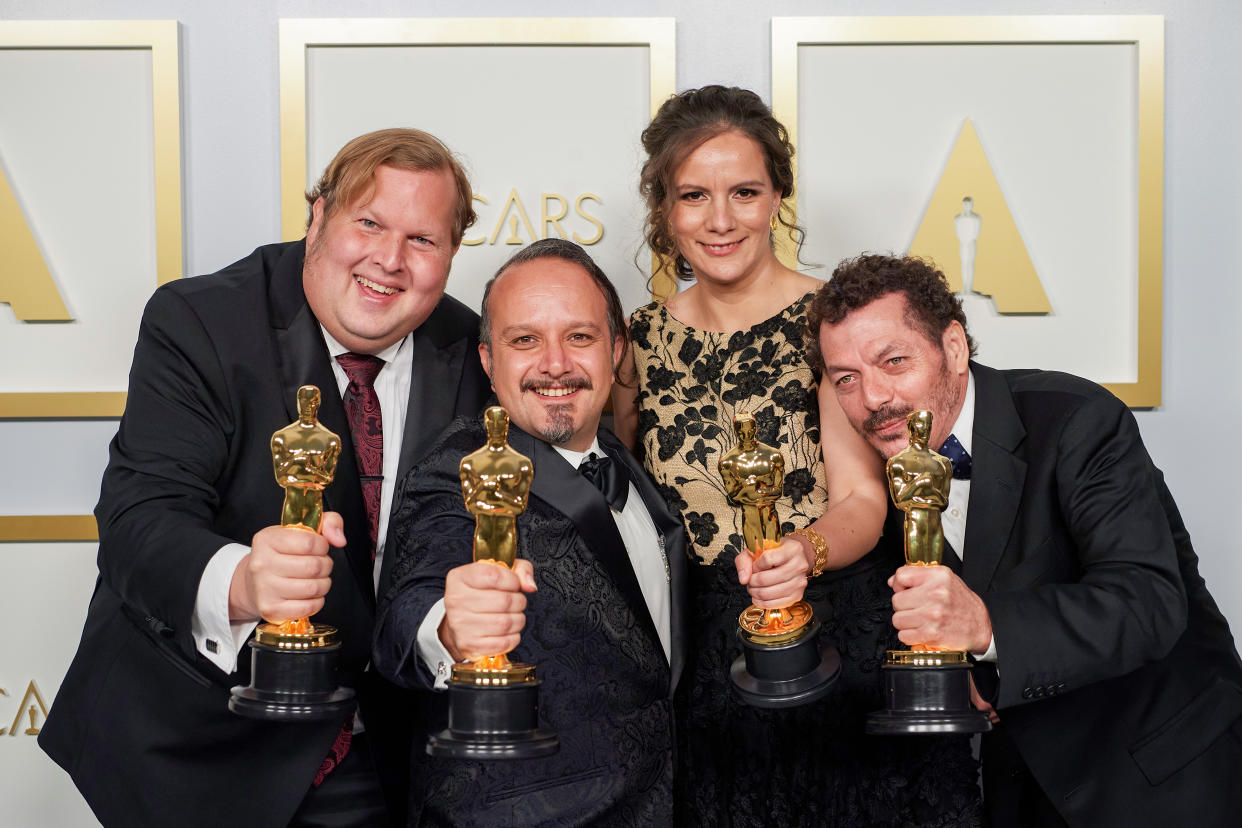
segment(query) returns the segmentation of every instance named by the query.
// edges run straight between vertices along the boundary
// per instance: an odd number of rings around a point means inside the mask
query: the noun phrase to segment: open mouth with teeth
[[[402,289],[381,285],[354,273],[354,278],[357,284],[365,288],[382,295],[391,296],[403,292]]]
[[[556,398],[568,396],[580,390],[578,387],[554,387],[550,388],[536,388],[530,389],[535,393],[541,396],[551,398]]]
[[[741,244],[741,240],[724,244],[711,244],[703,243],[702,246],[710,253],[714,255],[724,255],[736,249]]]

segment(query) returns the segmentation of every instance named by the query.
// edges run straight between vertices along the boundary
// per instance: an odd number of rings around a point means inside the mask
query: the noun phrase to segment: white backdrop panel
[[[1137,380],[1137,170],[1135,46],[1110,44],[1057,45],[1053,44],[949,45],[812,45],[799,48],[799,220],[809,229],[804,259],[825,265],[825,279],[837,261],[864,251],[903,253],[910,245],[966,118],[971,119],[1053,309],[1049,315],[999,315],[989,298],[970,294],[963,298],[971,330],[980,343],[980,359],[997,367],[1041,367],[1070,371],[1105,383]],[[957,262],[939,262],[940,268],[957,267]]]
[[[25,322],[17,319],[8,304],[0,304],[0,354],[22,354],[22,359],[7,358],[0,374],[0,392],[124,391],[141,311],[157,283],[155,231],[151,51],[143,49],[0,49],[0,161],[73,320],[69,322]]]
[[[5,598],[0,603],[0,698],[0,752],[0,780],[5,780],[0,808],[6,826],[82,826],[98,824],[68,776],[38,748],[35,736],[25,732],[32,727],[28,710],[32,702],[36,707],[34,729],[41,729],[44,718],[38,702],[22,701],[32,680],[46,704],[51,705],[76,648],[94,584],[97,545],[93,543],[0,543],[0,584]],[[19,721],[15,732],[11,732],[15,717]]]
[[[541,220],[545,194],[561,195],[568,212],[560,224],[564,235],[589,241],[599,229],[574,210],[580,195],[591,193],[598,199],[584,199],[580,209],[603,224],[603,236],[585,248],[616,284],[626,312],[648,301],[649,255],[638,256],[645,269],[637,270],[635,260],[640,249],[643,208],[636,188],[642,157],[638,136],[649,120],[649,50],[641,46],[417,46],[310,47],[307,62],[308,132],[308,182],[313,182],[346,140],[370,130],[399,125],[425,129],[441,139],[464,160],[475,193],[488,201],[474,203],[480,219],[465,237],[482,243],[461,246],[447,292],[478,310],[485,281],[520,245],[509,244],[512,217],[518,216],[517,237],[525,244],[533,240],[514,203],[505,208],[511,192],[519,198],[536,238],[559,234]],[[560,202],[547,201],[549,214],[560,212]]]

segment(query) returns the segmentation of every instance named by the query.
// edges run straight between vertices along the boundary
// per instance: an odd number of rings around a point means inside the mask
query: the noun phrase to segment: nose
[[[734,223],[732,207],[728,198],[714,199],[710,206],[707,221],[707,229],[714,232],[722,233],[732,230]]]
[[[546,342],[541,349],[539,365],[539,369],[544,375],[552,377],[561,377],[570,370],[568,353],[564,345],[560,340],[553,338]]]
[[[403,250],[405,241],[399,234],[383,233],[375,242],[372,254],[374,263],[388,273],[394,273],[402,269],[403,263]]]
[[[881,373],[869,374],[864,372],[859,378],[862,388],[862,398],[869,411],[878,411],[893,400],[893,386],[891,381]]]

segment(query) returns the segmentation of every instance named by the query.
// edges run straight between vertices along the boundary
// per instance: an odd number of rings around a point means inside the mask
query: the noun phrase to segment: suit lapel
[[[442,302],[412,335],[408,347],[412,348],[410,385],[399,462],[393,486],[400,486],[411,468],[420,461],[439,436],[443,427],[452,421],[456,413],[456,401],[466,359],[476,358],[469,341],[453,334],[447,327]],[[392,567],[397,556],[396,550],[386,549],[381,561],[381,570],[378,585],[381,597],[387,590]],[[395,493],[391,503],[390,519],[402,503]],[[430,428],[428,424],[441,424]]]
[[[626,467],[663,541],[663,552],[669,570],[670,610],[670,672],[670,698],[675,691],[685,663],[684,637],[681,631],[685,629],[687,604],[685,594],[687,558],[685,552],[686,541],[684,524],[680,517],[672,512],[644,470],[610,431],[602,428],[599,432],[600,444],[609,455]]]
[[[1021,501],[1027,465],[1015,452],[1025,437],[1025,431],[1003,376],[997,370],[971,362],[976,396],[972,452],[973,470],[965,539],[963,579],[973,590],[980,593],[987,590],[1010,537]]]
[[[306,302],[301,283],[304,243],[288,249],[279,262],[271,286],[272,321],[281,362],[282,396],[290,421],[297,419],[296,392],[301,385],[316,385],[321,391],[320,422],[339,436],[342,442],[342,457],[337,466],[335,477],[324,493],[325,508],[339,512],[343,517],[345,535],[350,541],[345,551],[356,585],[373,608],[375,601],[367,541],[369,532],[348,422],[319,324]]]
[[[447,424],[452,421],[465,361],[476,356],[467,339],[443,336],[443,313],[438,305],[430,317],[412,334],[412,375],[397,478],[402,479],[411,467],[420,460],[439,435],[441,428],[428,428],[427,423]]]
[[[532,459],[536,471],[531,492],[571,520],[584,543],[631,607],[644,630],[663,651],[626,550],[609,508],[601,493],[591,485],[550,445],[527,434],[515,426],[510,426],[509,444]]]

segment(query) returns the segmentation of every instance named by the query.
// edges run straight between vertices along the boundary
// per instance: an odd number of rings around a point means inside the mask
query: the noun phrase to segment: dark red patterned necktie
[[[381,411],[378,398],[374,388],[374,381],[385,363],[376,356],[346,353],[336,357],[350,381],[343,399],[350,428],[368,521],[371,559],[375,557],[383,475],[383,432]]]
[[[350,381],[345,392],[344,402],[367,514],[371,560],[375,558],[383,476],[383,438],[382,417],[378,397],[374,388],[374,381],[385,364],[380,358],[370,355],[346,353],[336,357]],[[353,720],[352,714],[343,725],[314,779],[313,786],[318,787],[324,779],[347,755],[352,738]]]

